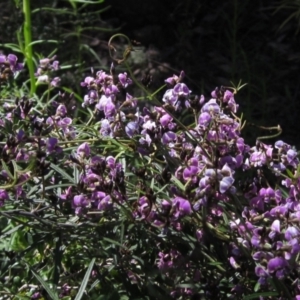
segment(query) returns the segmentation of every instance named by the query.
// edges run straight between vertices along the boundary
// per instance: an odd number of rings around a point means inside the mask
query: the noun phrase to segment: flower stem
[[[33,96],[34,93],[36,88],[35,84],[34,67],[33,58],[32,47],[31,42],[32,44],[31,25],[31,17],[30,4],[30,0],[23,0],[24,25],[24,43],[25,41],[24,54],[26,59],[26,63],[29,71],[30,81],[30,96]]]

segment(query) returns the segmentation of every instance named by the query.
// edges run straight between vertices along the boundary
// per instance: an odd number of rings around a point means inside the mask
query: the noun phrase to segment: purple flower
[[[7,56],[7,60],[10,65],[10,68],[12,72],[21,71],[19,70],[23,69],[23,64],[21,63],[17,63],[18,59],[14,54],[10,54]],[[0,55],[2,56],[2,58],[0,61],[1,64],[1,61],[2,60],[3,60],[4,55]]]
[[[288,208],[285,206],[277,206],[273,208],[270,211],[270,216],[279,218],[283,218],[287,213],[288,212]]]
[[[164,127],[167,127],[168,125],[173,119],[169,114],[165,114],[160,118],[159,122],[160,120],[160,124]]]
[[[280,233],[280,221],[278,220],[274,220],[272,224],[270,230],[271,228],[270,234],[269,232],[269,237],[270,239],[274,239],[276,236],[276,235]]]
[[[104,118],[101,122],[100,134],[103,136],[112,136],[112,127],[111,129],[109,120],[105,119]]]
[[[75,195],[73,199],[72,204],[73,208],[77,209],[80,208],[80,209],[88,206],[89,204],[89,202],[86,196],[81,194],[82,195]],[[78,210],[76,211],[80,211],[82,210]]]
[[[108,168],[113,169],[114,169],[116,165],[116,161],[114,157],[112,156],[108,156],[106,159],[106,163]]]
[[[138,216],[144,219],[148,217],[150,212],[150,206],[148,198],[145,196],[143,196],[139,198],[138,203],[138,207],[137,212],[138,210]]]
[[[41,292],[36,292],[32,294],[34,295],[30,296],[32,297],[30,298],[34,300],[35,299],[41,299],[42,297],[42,296]]]
[[[6,190],[0,189],[0,207],[4,205],[4,201],[9,199],[8,194]]]
[[[48,84],[50,79],[49,80],[49,76],[46,74],[44,75],[42,75],[38,76],[37,80],[37,84]]]
[[[199,171],[198,167],[194,166],[188,166],[188,167],[184,169],[183,174],[183,178],[186,182],[187,181],[197,175],[198,171]]]
[[[90,148],[89,144],[85,142],[86,143],[81,144],[77,149],[77,155],[84,158],[88,158],[90,155]]]
[[[59,295],[60,298],[62,298],[69,295],[71,290],[71,287],[66,283],[62,286],[61,291]]]
[[[131,138],[132,138],[134,134],[138,133],[139,126],[138,122],[134,121],[130,121],[132,122],[128,122],[125,128],[125,131],[128,137]]]
[[[286,153],[289,148],[290,150],[290,146],[282,141],[280,140],[278,141],[276,141],[274,146],[275,148],[280,150],[282,152]]]
[[[207,112],[202,112],[199,117],[198,120],[198,124],[201,128],[201,129],[205,130],[209,125],[212,119],[211,115]]]
[[[227,90],[226,90],[223,97],[223,102],[228,104],[228,106],[232,112],[236,113],[238,106],[235,101],[234,99],[234,95],[231,91]]]
[[[173,86],[181,81],[182,81],[182,80],[185,76],[185,75],[184,71],[181,71],[179,76],[175,75],[173,75],[173,76],[166,79],[165,82],[168,84]]]
[[[96,108],[100,111],[104,111],[104,109],[108,103],[112,102],[111,98],[106,96],[107,95],[102,95],[97,105],[96,104]]]
[[[175,107],[176,104],[178,99],[177,98],[176,94],[175,96],[172,89],[170,89],[166,91],[164,95],[162,101],[170,105]]]
[[[50,64],[51,60],[50,58],[44,58],[40,60],[39,63],[42,68],[45,68]]]
[[[203,230],[202,229],[198,229],[196,232],[196,237],[198,242],[201,242],[203,238]]]
[[[139,140],[139,142],[143,145],[147,144],[149,148],[150,144],[151,146],[152,139],[151,139],[149,134],[145,134],[145,136],[141,137]]]
[[[55,152],[60,152],[62,151],[61,147],[58,146],[58,139],[53,137],[49,137],[51,138],[48,138],[46,143],[47,151],[48,152],[50,153]]]
[[[162,142],[164,145],[174,142],[176,139],[176,134],[174,132],[170,131],[169,131],[165,133],[164,133],[162,137]],[[169,146],[171,146],[170,144]]]
[[[26,136],[24,131],[23,131],[21,128],[18,132],[16,137],[19,142],[23,140],[24,137],[25,139],[25,135]]]
[[[234,182],[234,181],[233,177],[227,176],[225,178],[224,176],[220,182],[219,187],[219,189],[221,193],[225,193],[228,189],[232,187],[232,185]]]
[[[113,118],[116,112],[116,108],[114,103],[113,102],[111,97],[110,96],[102,95],[98,103],[97,105],[96,103],[96,108],[101,111],[104,111],[105,117],[110,120],[113,120]]]
[[[82,107],[84,107],[94,104],[98,99],[98,92],[95,90],[91,89],[88,93],[88,94],[84,96],[84,102],[82,103]]]
[[[113,99],[115,99],[115,95],[120,92],[119,91],[119,90],[116,85],[110,84],[112,85],[110,85],[106,87],[104,93],[105,91],[105,96],[110,97]]]
[[[39,67],[35,75],[40,78],[42,76],[48,71],[57,70],[59,69],[59,62],[55,60],[56,56],[55,56],[51,58],[45,58],[40,60],[39,63]],[[45,81],[40,81],[43,82]],[[39,83],[39,80],[38,81]],[[49,80],[48,81],[49,83]]]
[[[54,70],[58,70],[59,68],[59,61],[55,60],[54,60],[52,64],[52,69]]]
[[[68,126],[72,124],[72,119],[67,117],[66,117],[62,119],[57,122],[57,125],[62,128],[64,129],[68,127]]]
[[[147,122],[146,120],[142,126],[143,129],[146,130],[153,131],[157,126],[157,125],[154,121],[150,120],[147,120]],[[144,131],[143,132],[144,134]]]
[[[24,149],[19,149],[19,150],[16,156],[16,161],[24,161],[28,162],[30,157],[28,153],[29,152]]]
[[[179,197],[175,197],[172,201],[172,206],[174,210],[174,217],[177,219],[191,214],[192,212],[191,206],[189,201],[183,198]]]
[[[4,64],[6,61],[6,56],[2,54],[0,54],[0,64]]]
[[[259,277],[260,277],[259,281],[258,282],[262,285],[266,284],[267,283],[267,279],[269,276],[268,272],[266,270],[263,266],[259,265],[255,267],[255,274]]]
[[[231,256],[229,259],[229,261],[231,265],[234,269],[239,269],[240,267],[236,261],[234,257]]]
[[[276,257],[269,260],[267,267],[270,274],[275,274],[277,278],[282,279],[286,274],[288,268],[288,264],[286,260],[282,257]]]
[[[105,211],[109,210],[113,207],[113,203],[111,197],[108,195],[106,196],[98,202],[98,209],[101,210]]]
[[[81,82],[81,86],[84,87],[88,86],[89,87],[93,85],[94,84],[94,80],[95,80],[93,77],[89,76],[85,78],[84,82]]]
[[[51,80],[50,85],[53,87],[57,87],[59,84],[61,80],[59,77],[55,77]]]
[[[67,110],[65,105],[60,104],[57,108],[56,111],[56,115],[58,116],[65,117],[67,113]]]
[[[210,114],[211,115],[217,114],[220,113],[220,106],[216,103],[216,99],[212,99],[210,100],[202,107],[201,111],[202,113],[206,112]]]
[[[64,200],[68,200],[71,199],[72,193],[72,186],[69,186],[65,192],[66,193],[62,193],[60,196],[60,199]]]
[[[298,237],[300,234],[299,229],[297,229],[297,228],[293,226],[290,226],[286,229],[285,234],[285,238],[287,241],[291,241],[294,238]]]
[[[180,263],[182,260],[182,256],[179,251],[171,249],[168,253],[159,252],[158,257],[159,255],[159,259],[157,263],[158,268],[162,271],[165,272],[173,268],[178,267]]]
[[[128,77],[126,72],[122,74],[121,72],[118,76],[119,80],[119,81],[123,87],[123,88],[127,88],[128,86],[128,85],[132,84],[132,80],[129,78]]]
[[[256,147],[251,148],[252,153],[250,157],[250,163],[255,167],[261,167],[266,164],[266,163],[272,159],[273,148],[270,146],[260,143],[259,147],[255,146]]]
[[[17,56],[16,56],[13,54],[9,54],[7,57],[7,61],[9,62],[11,70],[13,71],[17,71],[22,69],[23,65],[22,64],[18,64],[17,62],[18,60]]]
[[[174,86],[173,93],[174,95],[178,96],[182,96],[187,97],[190,93],[191,92],[186,85],[187,84],[182,83],[178,83]]]
[[[293,164],[297,157],[297,151],[296,151],[293,149],[289,149],[287,152],[287,159],[288,163],[292,165]]]

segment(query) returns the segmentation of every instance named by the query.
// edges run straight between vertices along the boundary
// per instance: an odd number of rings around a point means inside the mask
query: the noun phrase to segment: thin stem
[[[23,3],[24,23],[24,39],[25,43],[24,48],[24,54],[26,59],[26,63],[29,71],[30,81],[30,97],[31,95],[32,97],[35,92],[36,87],[35,82],[34,69],[33,56],[32,47],[31,42],[32,44],[31,25],[31,17],[30,4],[30,0],[24,0]]]

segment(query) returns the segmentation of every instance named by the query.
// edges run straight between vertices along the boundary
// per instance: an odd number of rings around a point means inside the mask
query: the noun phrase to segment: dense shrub
[[[147,82],[139,83],[126,62],[132,48],[128,46],[121,61],[127,68],[127,72],[118,73],[118,65],[112,63],[110,72],[94,71],[80,83],[85,92],[81,102],[72,93],[60,92],[59,79],[54,73],[60,68],[56,57],[41,59],[36,73],[37,93],[29,99],[24,90],[17,88],[12,79],[22,67],[15,55],[0,55],[1,87],[1,156],[0,189],[2,236],[1,290],[4,298],[36,299],[46,297],[70,299],[75,296],[93,299],[252,299],[300,299],[298,284],[299,227],[299,162],[296,149],[280,140],[272,146],[263,142],[268,136],[258,138],[254,146],[247,145],[242,136],[244,122],[234,98],[238,89],[221,87],[213,90],[210,97],[193,94],[184,82],[184,72],[166,79],[164,86],[152,93],[147,90]],[[146,96],[139,97],[129,94],[128,89],[134,83]],[[159,92],[165,88],[162,98],[158,98]]]

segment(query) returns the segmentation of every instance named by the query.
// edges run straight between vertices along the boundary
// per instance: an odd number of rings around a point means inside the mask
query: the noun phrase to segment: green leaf
[[[96,259],[94,258],[93,258],[89,265],[89,266],[82,282],[78,292],[75,298],[75,300],[79,300],[83,298],[82,297],[85,291],[88,281],[94,265]]]
[[[173,174],[172,176],[172,181],[174,181],[174,182],[177,186],[179,188],[183,191],[185,191],[185,187]]]
[[[53,169],[57,172],[62,175],[62,177],[68,180],[73,184],[75,185],[75,183],[74,178],[73,178],[67,173],[62,169],[56,165],[52,163],[50,164],[52,165],[50,165],[52,169]]]
[[[91,4],[98,4],[104,2],[104,0],[86,1],[88,0],[73,0],[69,2],[73,2],[76,3]]]
[[[292,172],[288,169],[286,169],[286,171],[288,175],[291,179],[295,178]]]
[[[50,287],[43,279],[40,275],[35,272],[36,271],[31,270],[32,273],[41,284],[44,288],[48,294],[51,298],[53,300],[59,300],[59,298],[57,292],[54,292]]]
[[[0,240],[1,240],[6,237],[19,230],[20,229],[22,229],[20,228],[25,226],[22,224],[20,224],[16,226],[6,232],[2,232],[4,233],[0,236]]]
[[[261,293],[257,293],[249,295],[244,297],[243,300],[256,299],[260,298],[261,297],[265,297],[276,296],[280,295],[276,292],[259,292]]]
[[[107,241],[111,243],[120,247],[125,248],[123,245],[118,242],[106,237],[103,237],[103,240]]]
[[[259,291],[260,287],[260,283],[257,282],[254,287],[254,291],[256,292]]]

